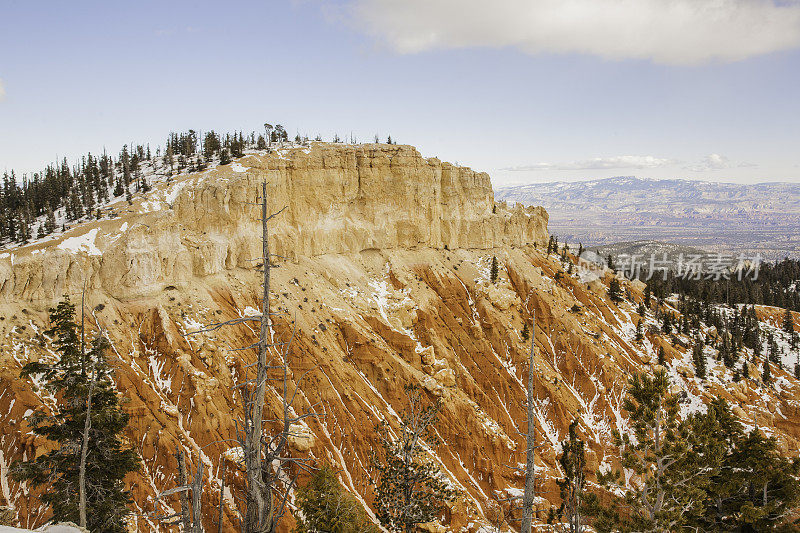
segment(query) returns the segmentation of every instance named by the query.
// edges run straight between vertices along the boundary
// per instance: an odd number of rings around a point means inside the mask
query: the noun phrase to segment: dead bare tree
[[[221,483],[219,495],[219,503],[218,526],[218,533],[222,532],[223,521],[224,515],[224,500],[225,478],[226,463],[223,459],[221,469]]]
[[[535,359],[535,335],[536,329],[535,310],[529,310],[529,302],[532,292],[526,300],[525,305],[531,315],[531,340],[529,356],[529,371],[526,392],[527,429],[525,434],[526,440],[526,458],[525,467],[519,466],[504,465],[513,470],[525,473],[525,482],[523,495],[513,495],[506,498],[497,498],[497,503],[509,503],[511,506],[505,518],[506,522],[520,522],[520,532],[530,533],[533,519],[533,510],[536,494],[535,460],[537,450],[545,445],[537,445],[536,414],[535,404],[537,400],[537,396],[534,377],[536,368]],[[517,511],[521,511],[521,517],[515,518]]]
[[[160,516],[154,513],[155,520],[165,521],[180,517],[184,533],[204,533],[202,521],[202,507],[201,503],[204,469],[203,460],[198,460],[196,471],[191,480],[188,479],[184,452],[178,448],[175,454],[178,465],[178,486],[161,492],[156,497],[153,505],[157,505],[158,500],[177,493],[180,497],[181,508],[180,512]],[[191,505],[190,502],[189,493],[191,493]]]
[[[86,480],[86,469],[91,421],[92,398],[96,381],[96,374],[95,361],[93,357],[91,365],[91,377],[87,393],[85,422],[82,436],[81,451],[79,467],[79,519],[81,527],[86,528],[87,523]],[[85,293],[86,287],[84,282],[82,291],[81,302],[81,342],[80,346],[82,361],[82,371],[85,372],[86,359],[85,340]]]
[[[535,357],[534,353],[536,324],[535,309],[532,313],[532,322],[530,356],[527,389],[527,422],[526,455],[526,474],[522,507],[521,533],[530,533],[532,520],[536,486],[535,471],[536,427],[534,406],[535,398],[534,381]]]
[[[191,531],[191,521],[188,490],[180,490],[181,515],[184,533]],[[187,479],[184,455],[183,451],[177,448],[175,455],[178,466],[178,483],[179,487],[187,486]]]
[[[93,397],[96,380],[96,375],[95,362],[93,361],[91,365],[91,378],[88,390],[86,404],[86,416],[83,430],[81,452],[79,468],[79,516],[81,527],[85,528],[87,523],[86,484],[86,468],[89,440],[89,436],[91,425],[92,395]]]
[[[284,211],[285,207],[268,216],[266,181],[262,186],[261,200],[263,285],[261,314],[246,316],[214,324],[190,334],[213,331],[225,326],[240,324],[249,321],[258,321],[260,325],[259,340],[252,344],[234,350],[257,349],[257,361],[245,367],[247,372],[255,365],[255,378],[250,378],[246,373],[242,381],[233,387],[240,394],[244,416],[242,421],[236,421],[237,438],[242,450],[242,461],[245,474],[245,509],[241,517],[241,533],[274,533],[287,507],[299,470],[310,471],[303,458],[293,457],[288,448],[293,427],[302,423],[305,418],[319,416],[316,412],[297,415],[293,405],[299,391],[299,384],[308,372],[295,381],[293,391],[290,384],[289,351],[296,332],[294,327],[288,340],[273,341],[272,315],[279,314],[270,312],[271,268],[278,266],[273,264],[269,246],[269,221]],[[279,389],[282,411],[278,419],[265,420],[264,411],[268,382],[273,384],[273,389]],[[280,423],[280,431],[271,435],[264,433],[264,423]],[[286,473],[293,466],[297,467],[291,475]]]
[[[202,521],[202,507],[201,502],[203,478],[204,464],[202,460],[198,459],[196,473],[193,477],[190,487],[192,495],[192,533],[203,533],[204,531]]]

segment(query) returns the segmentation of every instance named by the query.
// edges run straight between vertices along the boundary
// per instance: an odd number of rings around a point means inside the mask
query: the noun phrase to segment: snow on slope
[[[42,528],[35,530],[23,529],[7,526],[0,526],[0,533],[85,533],[86,530],[70,523],[63,523],[61,524],[57,524],[45,526]]]

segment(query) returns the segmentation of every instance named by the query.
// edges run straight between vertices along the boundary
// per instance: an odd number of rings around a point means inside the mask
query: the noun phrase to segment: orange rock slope
[[[728,397],[745,423],[768,427],[788,451],[798,449],[797,380],[779,370],[776,386],[768,391],[754,381],[733,383],[729,371],[713,364],[705,384],[692,376],[691,355],[677,340],[650,331],[642,343],[635,343],[635,304],[612,305],[605,294],[610,272],[593,273],[575,265],[570,274],[558,256],[546,257],[547,213],[542,209],[495,205],[488,175],[421,156],[412,146],[319,144],[248,155],[230,165],[178,177],[128,204],[117,204],[118,218],[84,223],[62,236],[0,253],[0,504],[13,505],[21,526],[38,526],[49,517],[32,492],[7,478],[11,461],[46,451],[48,443],[32,437],[23,418],[52,401],[31,382],[17,377],[24,362],[53,355],[46,335],[48,309],[65,293],[77,302],[85,280],[87,305],[113,342],[111,358],[117,369],[117,386],[132,417],[126,438],[141,453],[144,468],[130,479],[135,505],[131,531],[168,531],[153,519],[153,495],[176,484],[176,447],[186,450],[192,464],[205,463],[203,503],[206,530],[215,532],[222,462],[226,463],[223,530],[234,530],[240,476],[236,471],[235,421],[242,413],[232,388],[254,357],[252,351],[231,351],[256,340],[256,332],[245,324],[199,335],[185,336],[211,323],[255,313],[260,307],[260,211],[255,203],[266,179],[270,206],[287,209],[271,225],[271,244],[279,267],[273,271],[271,308],[287,313],[276,318],[275,335],[286,338],[294,324],[297,333],[290,349],[291,387],[300,387],[295,411],[322,413],[294,430],[295,453],[339,468],[343,484],[370,505],[369,463],[375,424],[384,419],[395,427],[405,403],[403,385],[416,384],[444,402],[437,430],[442,442],[429,454],[461,494],[440,524],[428,524],[428,530],[478,531],[493,500],[519,494],[523,481],[515,467],[524,461],[525,399],[529,345],[520,334],[535,310],[537,414],[540,510],[556,499],[557,453],[570,421],[579,417],[581,434],[589,443],[591,469],[619,463],[610,441],[613,428],[625,429],[622,399],[627,376],[654,366],[658,347],[664,345],[675,390],[685,391],[683,412],[698,408],[714,394]],[[277,418],[278,390],[268,394],[268,411]],[[499,260],[499,280],[488,280],[492,257]],[[640,298],[639,286],[628,286],[634,298]],[[293,521],[288,514],[281,527],[288,531]]]

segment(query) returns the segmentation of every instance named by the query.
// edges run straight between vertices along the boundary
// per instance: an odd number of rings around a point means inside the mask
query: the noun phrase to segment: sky
[[[421,153],[489,172],[496,186],[543,181],[589,179],[625,175],[741,182],[800,181],[800,0],[288,0],[215,2],[202,0],[161,2],[0,0],[0,171],[33,172],[59,157],[73,160],[85,152],[118,151],[125,142],[162,144],[171,130],[258,131],[264,122],[283,124],[291,134],[351,137],[364,141],[389,135],[399,143],[415,145]]]

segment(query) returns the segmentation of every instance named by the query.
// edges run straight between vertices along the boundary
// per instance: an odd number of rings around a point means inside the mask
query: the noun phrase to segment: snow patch
[[[102,252],[96,247],[95,242],[99,229],[95,228],[80,236],[67,238],[57,246],[58,249],[65,250],[72,254],[79,252],[84,252],[91,256],[97,256],[102,255]]]
[[[164,201],[171,206],[174,202],[180,192],[189,182],[189,180],[174,184],[170,187],[166,192],[164,196]]]

